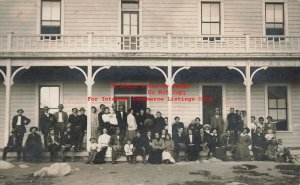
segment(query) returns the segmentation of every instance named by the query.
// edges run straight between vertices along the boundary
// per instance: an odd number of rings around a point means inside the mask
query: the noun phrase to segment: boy
[[[97,145],[96,140],[93,136],[93,138],[90,138],[90,148],[88,160],[86,163],[87,164],[94,164],[95,157],[97,153],[98,143]]]
[[[130,141],[128,138],[127,143],[124,147],[125,155],[126,153],[126,158],[129,164],[133,163],[133,144],[131,143],[131,139]]]
[[[276,161],[279,162],[293,162],[293,159],[291,154],[290,153],[289,149],[283,146],[283,142],[282,139],[278,139],[277,143],[277,147],[275,148],[276,156]]]

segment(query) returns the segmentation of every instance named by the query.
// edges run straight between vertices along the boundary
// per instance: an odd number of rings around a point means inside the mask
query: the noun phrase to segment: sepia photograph
[[[300,185],[300,0],[69,0],[0,0],[0,185],[172,185]]]

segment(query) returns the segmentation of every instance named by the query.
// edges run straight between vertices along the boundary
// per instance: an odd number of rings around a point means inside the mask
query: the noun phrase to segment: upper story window
[[[59,0],[42,0],[41,5],[41,34],[60,34],[61,32],[61,1]]]
[[[221,31],[220,29],[221,25],[220,8],[220,3],[218,2],[202,2],[201,5],[201,31],[202,35],[220,35]]]
[[[282,3],[266,3],[265,6],[265,10],[266,16],[265,14],[266,24],[266,35],[284,35],[285,32],[284,27],[284,4]]]

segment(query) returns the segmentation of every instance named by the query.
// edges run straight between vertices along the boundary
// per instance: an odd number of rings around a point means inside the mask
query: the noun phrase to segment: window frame
[[[59,89],[59,94],[58,92],[59,98],[58,96],[59,103],[60,105],[62,98],[61,99],[62,91],[61,93],[62,89],[60,85],[42,85],[44,84],[38,86],[38,96],[39,94],[38,99],[38,104],[39,112],[40,114],[40,109],[43,109],[39,106],[41,106],[41,88],[46,87],[50,87],[48,88],[54,87],[58,87]],[[51,108],[49,105],[49,110],[52,109],[57,109],[58,111],[58,108]]]
[[[273,24],[275,26],[277,24],[282,24],[283,28],[282,27],[283,31],[282,37],[283,36],[284,36],[286,31],[285,28],[285,3],[281,2],[265,2],[265,6],[264,8],[265,12],[263,13],[265,13],[264,17],[265,23],[264,21],[265,28],[265,32],[266,36],[282,36],[280,35],[267,35],[267,24]],[[277,5],[282,5],[282,22],[272,22],[267,22],[267,5],[273,5],[275,9],[275,6]],[[275,21],[275,10],[274,11],[274,21]]]
[[[201,31],[200,29],[201,35],[221,35],[222,31],[221,28],[222,30],[222,18],[221,14],[222,16],[221,9],[221,2],[215,1],[201,1],[200,4],[201,14],[200,12],[200,17]],[[203,9],[203,4],[218,4],[219,6],[219,22],[203,22],[203,14],[202,7]],[[218,23],[219,27],[219,34],[203,34],[203,23],[210,23],[208,24]]]
[[[63,6],[64,2],[63,0],[39,0],[40,5],[39,14],[39,34],[44,35],[61,35],[63,32],[63,12],[64,14],[63,10]],[[59,19],[60,18],[59,22],[60,24],[59,26],[60,32],[59,34],[53,33],[42,33],[43,21],[47,21],[48,20],[43,20],[43,2],[60,2],[60,15]],[[56,40],[56,39],[55,37],[51,37],[51,39],[52,40]],[[45,37],[44,39],[50,39]],[[61,39],[58,37],[57,39]],[[50,27],[52,26],[47,26]]]

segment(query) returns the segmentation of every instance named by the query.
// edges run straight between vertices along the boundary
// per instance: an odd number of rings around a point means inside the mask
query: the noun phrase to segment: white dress
[[[108,144],[110,140],[110,137],[112,137],[107,134],[103,134],[99,136],[98,141],[98,152],[100,151],[102,147],[104,147],[108,146],[108,150],[107,148],[106,155],[106,157],[111,157],[111,152],[112,150],[110,146],[109,148]]]

